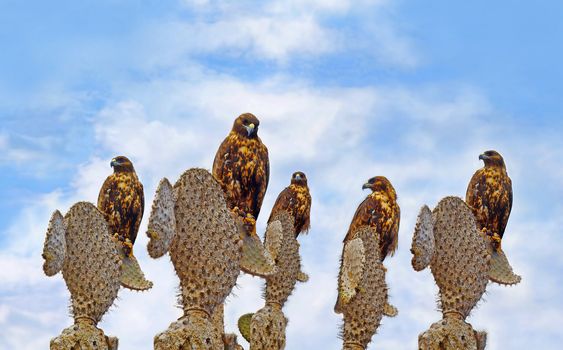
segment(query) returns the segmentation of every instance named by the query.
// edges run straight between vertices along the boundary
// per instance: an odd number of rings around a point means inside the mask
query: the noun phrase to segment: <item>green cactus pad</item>
[[[238,321],[238,327],[239,331],[244,338],[247,342],[250,342],[251,337],[250,339],[251,320],[254,313],[248,313],[241,316]]]

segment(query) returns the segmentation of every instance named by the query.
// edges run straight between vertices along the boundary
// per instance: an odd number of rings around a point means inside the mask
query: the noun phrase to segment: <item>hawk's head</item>
[[[114,158],[110,161],[110,166],[114,168],[114,173],[121,172],[133,172],[135,171],[133,165],[129,159],[127,157],[123,156],[118,156]]]
[[[505,168],[505,166],[503,158],[498,152],[493,150],[489,150],[479,155],[479,159],[484,161],[486,167],[491,166],[498,166],[504,168]]]
[[[249,138],[253,138],[257,136],[258,128],[260,123],[257,117],[250,113],[244,113],[237,118],[234,123],[232,130],[241,136]]]
[[[307,180],[306,176],[303,172],[299,171],[294,173],[293,174],[291,180],[291,184],[299,185],[303,186],[307,186]]]
[[[367,183],[362,186],[362,189],[370,189],[374,192],[383,192],[387,194],[389,198],[396,199],[396,193],[393,186],[387,178],[383,176],[376,176],[369,179]]]

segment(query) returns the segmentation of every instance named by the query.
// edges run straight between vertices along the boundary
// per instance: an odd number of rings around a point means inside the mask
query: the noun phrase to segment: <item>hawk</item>
[[[241,115],[235,120],[231,131],[221,144],[216,154],[213,165],[213,175],[219,182],[225,194],[228,207],[242,217],[246,222],[250,222],[251,229],[255,231],[255,222],[258,217],[269,180],[269,165],[268,150],[257,134],[260,122],[253,114],[246,113]]]
[[[382,262],[388,255],[392,255],[396,249],[398,244],[398,235],[400,219],[400,211],[395,190],[389,180],[383,176],[377,176],[369,179],[363,186],[362,189],[371,189],[372,193],[359,205],[355,213],[344,241],[345,243],[355,238],[352,233],[359,227],[364,226],[373,226],[380,235],[380,258]]]
[[[489,150],[479,155],[479,159],[484,161],[484,167],[476,171],[469,183],[466,194],[466,202],[473,212],[476,219],[477,227],[483,233],[491,238],[493,242],[493,247],[498,251],[508,221],[512,206],[513,199],[512,182],[507,173],[505,164],[502,156],[497,152],[493,150]]]
[[[307,179],[305,174],[301,171],[293,173],[291,180],[291,184],[282,191],[278,196],[271,212],[268,222],[269,223],[275,215],[275,214],[281,210],[288,210],[294,219],[295,236],[297,237],[300,233],[308,231],[310,226],[310,220],[311,198],[307,184]]]
[[[144,199],[143,186],[137,176],[132,163],[127,157],[119,156],[111,160],[110,165],[114,171],[104,182],[98,196],[98,208],[102,213],[108,224],[111,232],[122,244],[125,256],[131,256],[133,245],[135,241],[143,215],[144,209]]]

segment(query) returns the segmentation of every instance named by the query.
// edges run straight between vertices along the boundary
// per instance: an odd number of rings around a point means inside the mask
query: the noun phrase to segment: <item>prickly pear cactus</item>
[[[284,349],[286,341],[285,332],[288,321],[281,309],[292,292],[297,281],[308,281],[308,276],[301,271],[299,248],[299,244],[295,236],[293,218],[289,212],[281,211],[273,216],[268,225],[265,236],[264,245],[270,256],[274,259],[277,271],[266,278],[266,285],[264,296],[266,301],[265,306],[254,314],[243,315],[239,320],[239,329],[241,333],[250,344],[250,350],[271,350]]]
[[[82,349],[117,349],[117,338],[107,338],[101,329],[95,327],[116,299],[120,284],[120,269],[121,261],[116,244],[108,233],[108,227],[102,215],[92,203],[80,202],[73,205],[62,221],[60,212],[56,211],[52,216],[46,237],[43,255],[45,259],[44,269],[47,275],[54,275],[60,268],[71,295],[71,312],[74,318],[75,324],[63,331],[61,335],[51,341],[51,349],[61,350]]]
[[[379,236],[375,229],[368,227],[360,227],[353,235],[354,239],[346,242],[343,253],[341,268],[339,276],[339,296],[334,310],[338,313],[342,313],[344,317],[344,325],[342,331],[343,349],[365,349],[370,342],[381,322],[387,302],[387,286],[385,280],[385,269],[379,258]]]
[[[147,234],[151,240],[149,244],[149,253],[152,257],[161,255],[168,249],[173,264],[180,281],[181,296],[180,302],[184,310],[184,316],[165,331],[155,336],[154,349],[224,349],[220,332],[211,317],[216,308],[222,304],[235,284],[240,270],[242,243],[233,217],[227,208],[221,188],[209,172],[202,169],[190,169],[183,174],[172,189],[167,181],[161,181],[154,201]]]
[[[440,201],[431,214],[426,206],[421,209],[413,239],[413,267],[417,270],[421,270],[427,266],[429,262],[432,273],[440,291],[440,306],[444,319],[432,325],[430,329],[419,336],[419,348],[423,350],[430,349],[479,349],[484,346],[486,336],[482,333],[475,332],[469,323],[465,322],[466,318],[485,292],[487,283],[490,257],[486,244],[476,227],[475,220],[471,211],[464,201],[456,197],[446,197]]]

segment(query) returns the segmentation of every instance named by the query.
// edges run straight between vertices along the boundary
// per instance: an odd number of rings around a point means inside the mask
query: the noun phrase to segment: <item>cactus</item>
[[[221,187],[208,171],[201,169],[190,169],[185,172],[172,188],[168,180],[164,179],[159,184],[152,207],[147,234],[150,239],[148,246],[150,256],[156,258],[168,252],[180,281],[180,302],[185,314],[177,321],[172,323],[167,330],[154,337],[154,349],[223,349],[224,345],[221,334],[212,316],[217,307],[221,306],[235,284],[240,271],[240,263],[242,252],[242,242],[233,217],[227,208]]]
[[[268,225],[265,236],[264,245],[270,256],[274,259],[277,269],[275,273],[266,277],[266,285],[264,294],[265,306],[253,314],[242,315],[238,323],[240,332],[250,344],[250,350],[269,350],[284,349],[286,340],[285,332],[288,321],[282,310],[283,306],[292,292],[297,281],[308,281],[308,276],[301,271],[299,245],[295,235],[293,218],[289,212],[281,211],[273,216]]]
[[[433,349],[483,349],[486,342],[486,332],[477,333],[465,320],[482,296],[487,286],[490,257],[485,241],[477,229],[473,214],[464,201],[456,197],[446,197],[439,202],[436,208],[432,212],[425,206],[421,209],[415,229],[411,251],[414,255],[412,262],[414,270],[420,271],[429,265],[440,292],[440,300],[439,307],[442,311],[443,319],[433,324],[430,329],[419,336],[419,346],[420,350]]]
[[[364,226],[357,229],[353,233],[354,238],[347,242],[344,247],[338,282],[338,299],[335,306],[335,312],[344,314],[344,325],[342,329],[343,349],[365,349],[375,333],[387,308],[387,312],[392,313],[387,303],[387,286],[385,280],[385,269],[379,257],[379,235],[373,227]]]
[[[491,260],[489,272],[489,280],[502,285],[513,285],[518,284],[521,280],[521,276],[514,273],[512,268],[501,246],[496,249],[494,248],[497,242],[494,242],[492,237],[486,235],[485,238],[489,243],[487,247],[491,256]]]
[[[51,340],[50,346],[51,350],[69,350],[78,348],[88,350],[102,350],[117,349],[117,338],[106,337],[101,329],[95,327],[116,299],[120,284],[120,272],[121,260],[119,256],[117,244],[110,236],[108,226],[102,215],[92,203],[80,202],[72,206],[64,218],[58,210],[54,212],[50,221],[46,236],[43,254],[44,261],[43,269],[47,275],[51,276],[62,270],[63,277],[71,296],[71,312],[74,319],[74,325],[64,330],[61,335]]]

